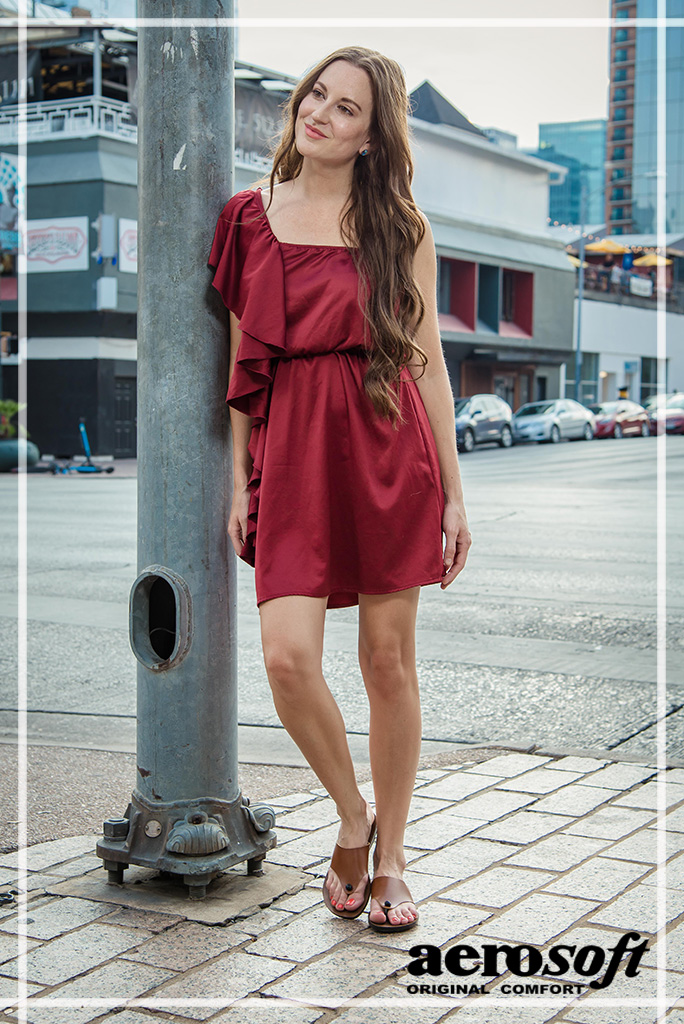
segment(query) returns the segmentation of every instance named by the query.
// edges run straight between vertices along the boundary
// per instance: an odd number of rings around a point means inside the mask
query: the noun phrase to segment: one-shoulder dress
[[[280,242],[275,236],[266,217],[260,189],[236,192],[219,214],[208,264],[215,271],[213,285],[239,321],[241,338],[226,398],[227,403],[253,419],[248,449],[252,459],[247,534],[239,557],[255,568],[256,604],[285,595],[327,596],[327,608],[357,606],[359,594],[382,594],[439,582],[444,574],[442,530],[444,499],[436,444],[419,390],[407,367],[400,372],[399,399],[405,422],[395,431],[391,422],[376,412],[363,387],[363,377],[369,358],[356,267],[347,247]]]

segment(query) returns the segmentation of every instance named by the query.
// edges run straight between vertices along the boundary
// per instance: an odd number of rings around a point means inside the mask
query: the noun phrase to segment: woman
[[[278,716],[337,805],[342,824],[322,893],[329,910],[338,917],[357,918],[370,902],[369,925],[380,932],[415,926],[419,915],[405,882],[404,834],[420,751],[421,719],[415,656],[415,625],[420,586],[438,581],[444,590],[463,568],[470,543],[457,460],[453,403],[437,325],[435,250],[429,223],[412,200],[406,85],[399,65],[375,51],[350,46],[334,52],[306,74],[291,96],[266,195],[261,188],[236,193],[220,214],[208,266],[217,268],[213,282],[230,311],[231,357],[228,396],[233,440],[234,492],[227,530],[237,554],[254,567],[265,664]],[[359,661],[370,704],[369,746],[376,813],[359,792],[342,717],[321,672],[325,608],[359,606]],[[373,883],[368,877],[368,854],[377,829]]]

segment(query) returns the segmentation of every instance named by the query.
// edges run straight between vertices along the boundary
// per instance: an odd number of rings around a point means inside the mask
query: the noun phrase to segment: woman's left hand
[[[444,509],[442,527],[445,538],[444,559],[444,566],[445,572],[441,584],[441,589],[445,589],[461,571],[464,567],[472,540],[469,530],[464,506],[446,501]]]

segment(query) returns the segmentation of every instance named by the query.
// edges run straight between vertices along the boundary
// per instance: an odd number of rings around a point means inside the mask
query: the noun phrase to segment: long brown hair
[[[365,71],[370,78],[373,100],[370,134],[371,144],[368,156],[358,156],[354,165],[350,198],[341,219],[341,232],[359,274],[360,302],[371,338],[369,363],[362,383],[376,411],[391,420],[395,428],[402,419],[397,391],[401,369],[413,359],[427,365],[427,356],[415,340],[416,331],[424,316],[425,303],[413,272],[413,257],[426,229],[412,197],[413,160],[410,148],[408,119],[409,103],[404,76],[398,63],[376,51],[351,45],[334,51],[312,68],[295,87],[284,110],[284,125],[273,145],[273,166],[269,177],[271,205],[275,183],[296,179],[304,162],[295,145],[295,122],[302,102],[324,70],[336,60],[343,60]]]

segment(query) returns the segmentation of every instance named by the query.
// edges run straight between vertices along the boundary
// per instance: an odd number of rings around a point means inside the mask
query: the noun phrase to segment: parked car
[[[606,402],[589,406],[590,410],[595,414],[595,436],[619,438],[630,435],[641,436],[649,436],[650,432],[649,414],[642,406],[629,400],[621,399],[616,401]]]
[[[655,412],[655,409],[665,406],[670,398],[675,397],[676,393],[663,393],[661,394],[654,394],[646,398],[643,402],[644,407],[650,416],[652,412]]]
[[[527,441],[557,443],[563,438],[592,440],[594,433],[594,415],[585,407],[571,399],[559,399],[527,403],[519,408],[514,415],[512,422],[513,435],[516,442]]]
[[[652,409],[649,415],[650,433],[655,434],[657,430],[657,422],[663,419],[666,433],[679,434],[684,433],[684,393],[675,393],[669,397],[664,406]]]
[[[455,404],[456,436],[458,449],[470,453],[476,444],[495,442],[506,449],[514,443],[511,426],[512,414],[511,406],[495,394],[479,394],[458,399]]]

